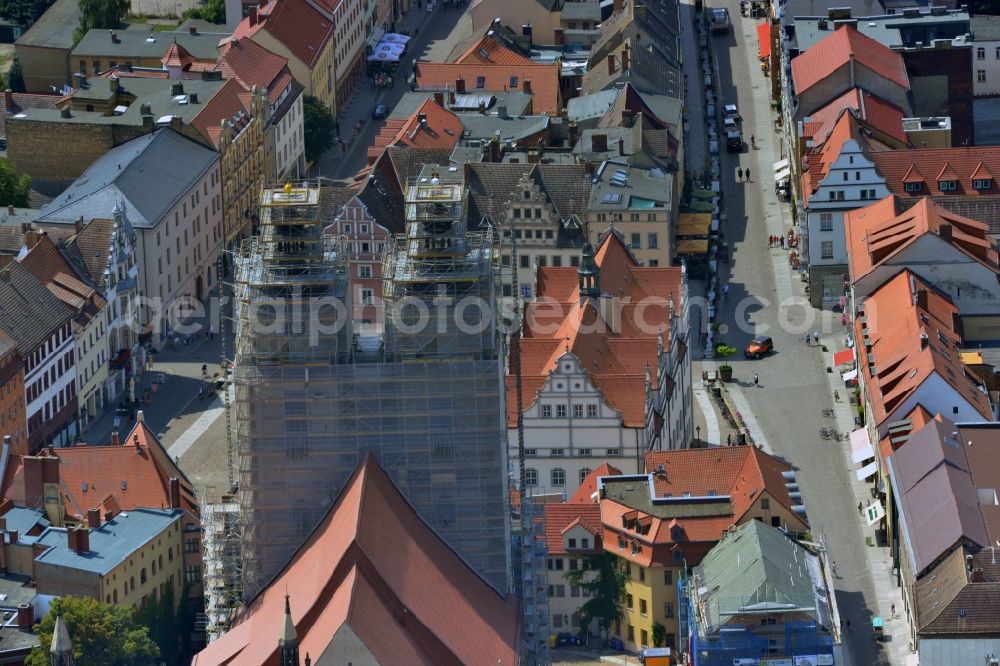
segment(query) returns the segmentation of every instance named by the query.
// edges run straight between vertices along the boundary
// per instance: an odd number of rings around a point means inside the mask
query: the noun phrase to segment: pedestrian
[[[751,172],[749,168],[749,167],[745,170],[746,178],[746,182],[752,182],[751,176]]]
[[[813,333],[814,342],[817,346],[819,345],[820,335],[819,331],[818,330]]]
[[[866,507],[870,507],[870,499],[866,499],[865,501],[865,505]]]
[[[750,142],[751,140],[751,145],[753,149],[756,149],[755,136],[753,135],[751,135]]]
[[[738,173],[738,179],[741,183],[743,179],[743,170],[742,168],[738,168],[737,175]]]
[[[891,612],[891,618],[894,619],[895,615],[895,605],[896,604],[892,603],[890,608]]]
[[[849,631],[851,626],[851,621],[849,617],[846,621],[846,626]]]
[[[753,381],[754,385],[759,387],[759,377],[756,371],[753,375]]]
[[[810,343],[811,337],[809,333],[810,332],[806,332],[804,338],[805,342],[807,346],[811,346],[811,341]]]
[[[839,402],[840,400],[839,391],[835,390],[834,391],[834,398],[835,402]]]
[[[833,561],[831,565],[831,567],[833,574],[834,578],[840,578],[838,572],[837,566],[835,561]]]
[[[779,239],[779,241],[781,249],[784,249],[785,247],[785,240],[784,236],[780,236]]]
[[[732,446],[732,433],[727,433],[727,446]]]
[[[723,295],[724,299],[727,297],[730,289],[730,286],[728,282],[723,285]]]
[[[863,506],[861,501],[859,501],[857,507],[859,514],[863,514]]]

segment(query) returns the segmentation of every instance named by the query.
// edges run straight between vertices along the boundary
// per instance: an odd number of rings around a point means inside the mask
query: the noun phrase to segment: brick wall
[[[952,146],[971,145],[973,140],[973,95],[972,48],[924,48],[901,51],[911,84],[917,116],[947,115],[952,118]],[[946,92],[946,100],[941,98],[940,92]]]

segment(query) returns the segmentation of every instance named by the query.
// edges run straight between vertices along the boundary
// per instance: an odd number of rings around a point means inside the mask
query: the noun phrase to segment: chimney
[[[0,530],[6,529],[6,523],[3,515],[10,511],[14,506],[13,500],[9,498],[4,498],[0,503],[0,525]]]
[[[444,101],[444,93],[439,91],[440,92],[434,92],[433,96],[435,103],[443,108],[445,106]]]
[[[176,82],[171,85],[171,96],[178,96],[184,94],[183,82]]]
[[[426,128],[427,122],[427,118],[426,114],[422,113],[418,113],[418,122],[420,127],[422,128]]]
[[[14,107],[14,99],[12,90],[8,88],[4,91],[5,104],[5,108],[9,110]]]
[[[78,552],[78,541],[76,528],[73,526],[68,526],[64,529],[66,529],[67,540],[67,544],[70,550],[74,552]]]
[[[927,348],[929,344],[929,336],[925,333],[921,333],[920,336],[921,351]]]
[[[455,92],[449,92],[448,101],[449,101],[449,105],[454,106],[456,101]]]
[[[13,544],[18,543],[19,539],[19,532],[16,530],[7,530],[8,538],[8,543]]]
[[[491,138],[489,145],[489,161],[493,163],[500,163],[501,148],[499,140],[496,136]]]
[[[466,92],[465,82],[464,78],[458,78],[455,82],[455,89],[458,94],[465,94]]]
[[[624,150],[624,139],[625,138],[621,137],[618,140],[618,152],[619,156],[623,156],[625,155]]]
[[[65,104],[60,110],[60,114],[62,118],[72,118],[72,110],[70,104]]]
[[[189,34],[192,35],[198,35],[198,31],[196,26],[190,26],[189,29]]]
[[[622,13],[624,5],[624,0],[613,0],[613,14],[616,15]]]
[[[503,118],[507,118],[508,116],[507,111],[507,107],[504,105],[500,105],[502,106],[498,106],[498,117]]]
[[[626,44],[622,51],[621,60],[621,64],[622,70],[628,72],[630,65],[630,57],[629,48],[627,44]]]
[[[607,135],[602,133],[596,133],[591,135],[591,152],[607,152]]]
[[[197,104],[199,100],[198,99],[198,95],[196,92],[192,92],[188,94],[189,103],[192,104]]]
[[[486,104],[483,100],[479,102],[479,107],[478,109],[480,114],[485,115],[486,113]]]
[[[24,478],[24,499],[26,507],[34,509],[42,505],[44,494],[43,469],[42,458],[38,456],[26,456],[22,459]]]
[[[170,507],[174,509],[179,509],[181,506],[179,478],[171,477],[169,483],[169,493]]]
[[[143,423],[145,422],[144,417],[144,411],[140,409],[141,410],[137,410],[136,417],[137,423]]]
[[[17,625],[19,630],[26,631],[31,631],[34,624],[34,607],[30,604],[22,604],[18,606],[17,613]]]
[[[850,72],[850,82],[851,88],[856,87],[855,78],[855,54],[852,50],[849,54],[850,64],[849,62]]]
[[[142,449],[139,438],[138,434],[133,435],[133,444],[136,454],[141,454]]]
[[[921,288],[916,291],[916,305],[921,309],[926,311],[928,307],[928,294],[926,289]]]
[[[101,512],[99,508],[91,508],[88,512],[88,527],[95,529],[99,529],[101,525]]]
[[[111,41],[113,44],[117,44],[121,42],[116,31],[110,31],[110,35]]]
[[[615,57],[614,53],[608,53],[607,58],[608,74],[612,76],[615,72]]]
[[[76,541],[76,552],[83,555],[89,554],[89,528],[81,526],[74,529],[77,534]]]
[[[177,116],[171,116],[169,124],[169,127],[179,132],[182,128],[182,121],[181,117]]]
[[[953,237],[953,230],[951,224],[941,224],[938,230],[938,234],[941,239],[951,244]]]
[[[120,445],[119,434],[117,431],[113,431],[111,437],[111,446],[118,446]]]
[[[104,515],[104,522],[107,523],[111,521],[114,517],[115,514],[114,514],[112,510],[107,510]]]
[[[84,225],[84,220],[83,216],[78,216],[74,221],[74,225],[75,233],[79,234],[82,230]]]
[[[258,22],[258,7],[250,7],[248,15],[249,25],[254,27]]]
[[[565,37],[563,28],[554,28],[554,41],[555,45],[560,46],[565,45]]]
[[[154,119],[152,115],[142,115],[142,125],[145,130],[152,130],[154,126]]]
[[[119,79],[116,75],[112,75],[109,79],[109,87],[112,92],[118,92],[120,87],[120,83]]]
[[[982,568],[974,568],[971,573],[971,583],[981,583],[986,582],[984,571]]]
[[[522,83],[522,91],[526,94],[532,94],[531,80],[526,78]]]

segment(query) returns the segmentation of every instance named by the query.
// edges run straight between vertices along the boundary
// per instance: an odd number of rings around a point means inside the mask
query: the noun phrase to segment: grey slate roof
[[[43,283],[32,275],[28,269],[17,262],[13,262],[3,272],[3,277],[0,281],[0,326],[16,343],[22,355],[30,354],[57,329],[71,319],[75,314],[73,310],[49,291]]]
[[[467,209],[467,221],[470,228],[475,228],[481,225],[484,218],[488,216],[495,222],[504,220],[506,204],[519,192],[518,184],[526,177],[531,179],[548,198],[561,218],[567,219],[574,215],[581,219],[585,219],[591,184],[590,176],[583,165],[503,163],[483,163],[467,164],[466,171],[466,185],[469,189],[470,197]]]
[[[117,30],[117,43],[112,42],[109,29],[91,29],[71,51],[71,65],[82,57],[97,56],[116,59],[123,62],[133,58],[161,58],[175,41],[199,61],[215,60],[218,56],[218,43],[231,34],[215,32],[192,35],[188,32],[149,32],[145,30]]]
[[[719,612],[746,609],[757,614],[771,610],[777,614],[788,608],[815,608],[813,615],[816,622],[826,627],[831,626],[829,600],[818,556],[777,529],[755,519],[724,535],[693,571],[699,592],[699,603],[704,609],[707,620],[707,633],[712,634],[728,619]]]
[[[548,127],[550,120],[550,116],[528,116],[518,117],[509,113],[505,116],[494,114],[462,113],[457,115],[465,130],[462,140],[479,140],[492,138],[497,130],[501,131],[500,138],[501,142],[517,141],[537,134],[544,131]]]
[[[68,189],[43,208],[38,221],[42,223],[71,223],[82,214],[85,220],[109,217],[117,201],[121,201],[130,220],[135,228],[154,228],[181,197],[187,193],[219,159],[218,153],[169,129],[161,129],[118,146],[97,159]]]
[[[969,469],[968,460],[961,442],[953,438],[954,425],[946,419],[931,421],[911,436],[907,443],[888,458],[889,473],[895,490],[894,497],[899,514],[904,545],[909,551],[916,573],[921,573],[960,542],[970,542],[984,547],[990,544],[979,502],[978,492]]]
[[[589,210],[603,212],[634,210],[662,210],[671,208],[674,180],[672,176],[656,177],[649,171],[632,167],[622,160],[606,161],[599,169],[591,191]],[[624,185],[613,184],[612,179],[616,172],[623,172],[627,175]],[[617,194],[621,198],[613,198]]]
[[[614,104],[621,91],[613,88],[582,95],[569,100],[567,104],[567,120],[580,124],[591,121],[595,124]]]
[[[28,532],[37,525],[41,525],[43,529],[50,526],[50,522],[46,517],[44,511],[35,509],[15,506],[8,510],[3,516],[8,531],[16,531],[20,535],[27,535]]]
[[[80,15],[78,0],[56,0],[34,24],[16,41],[16,45],[70,50],[73,46],[73,34],[79,23]]]
[[[565,2],[562,7],[560,18],[564,21],[601,21],[601,12],[600,3],[595,1],[588,0],[578,1]]]
[[[36,562],[80,570],[104,576],[142,546],[160,534],[183,515],[182,509],[135,509],[120,513],[98,529],[89,529],[89,554],[80,554],[70,549],[65,528],[49,527],[40,535],[36,543],[48,546],[47,550],[36,557]]]

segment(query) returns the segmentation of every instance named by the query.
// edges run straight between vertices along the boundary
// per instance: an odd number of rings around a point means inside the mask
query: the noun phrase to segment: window
[[[510,88],[514,89],[518,87],[518,77],[516,76],[511,76],[509,82],[509,84]]]
[[[666,602],[664,608],[664,616],[667,618],[674,618],[674,604],[671,602]]]
[[[976,74],[977,82],[984,83],[986,82],[986,69],[977,69]]]
[[[620,449],[616,448],[611,448],[607,449],[606,454],[609,457],[616,457],[621,455]]]
[[[641,233],[630,233],[630,246],[633,248],[641,248]]]
[[[570,588],[570,596],[573,597],[580,597],[580,589],[579,587],[575,585],[571,585]]]
[[[833,241],[821,241],[821,258],[826,259],[831,259],[833,256]]]
[[[922,182],[906,182],[904,185],[904,190],[911,193],[916,192],[920,192],[922,189]]]
[[[556,409],[557,418],[566,418],[567,412],[566,405],[562,404],[557,405],[557,411]]]
[[[581,484],[583,483],[587,476],[591,473],[591,469],[586,467],[579,470],[579,479]]]
[[[639,581],[641,582],[645,582],[645,568],[644,568],[640,566],[638,571],[639,577]],[[644,605],[644,601],[641,601],[641,604]]]
[[[551,405],[542,405],[542,418],[552,418],[552,410]]]
[[[575,404],[577,405],[573,405],[573,414],[574,418],[583,418],[583,405],[579,404]]]
[[[525,468],[525,486],[536,486],[538,481],[538,474],[536,469],[532,468]]]
[[[584,536],[581,540],[581,549],[589,549],[589,538]],[[584,565],[583,568],[586,569],[587,560],[583,560]]]
[[[976,59],[979,60],[985,60],[985,48],[983,47],[978,47],[976,51]]]
[[[643,629],[640,633],[641,640],[640,643],[643,646],[648,646],[648,634],[647,630]]]
[[[760,506],[762,510],[769,510],[769,498],[762,498],[760,501]]]
[[[953,191],[957,190],[957,181],[951,180],[944,180],[939,182],[939,189],[942,191]]]
[[[997,47],[996,49],[995,58],[998,60],[1000,60],[1000,47]]]
[[[555,487],[561,487],[565,485],[565,470],[561,468],[554,468],[551,473],[551,485]]]
[[[633,602],[633,595],[629,593],[626,593],[626,607],[630,610],[632,610],[634,605]]]
[[[668,586],[673,586],[673,571],[670,569],[665,569],[664,572],[664,584]]]
[[[973,179],[973,188],[976,190],[987,190],[991,189],[992,181],[991,179]]]
[[[658,233],[647,233],[647,245],[649,249],[654,249],[658,248]]]
[[[588,448],[582,448],[578,450],[578,457],[591,457],[592,455],[592,450]]]
[[[521,268],[530,268],[530,256],[523,254],[519,256],[519,264]]]
[[[587,405],[587,418],[597,418],[597,405],[589,404],[591,405]]]
[[[562,257],[558,255],[552,255],[552,267],[562,267]],[[552,232],[548,231],[546,233],[547,237]]]
[[[634,627],[631,625],[627,625],[627,639],[630,641],[634,641]]]
[[[554,457],[563,457],[565,454],[565,450],[561,448],[554,448],[550,450],[550,455]]]
[[[554,596],[560,598],[565,597],[565,585],[560,584],[549,587],[554,587]]]
[[[552,616],[552,624],[553,628],[562,628],[562,614],[558,613],[554,613]]]
[[[479,89],[484,89],[485,87],[485,77],[483,76],[477,76],[476,81],[476,88]]]
[[[832,213],[822,213],[820,216],[820,231],[832,231]]]
[[[372,271],[370,266],[366,265],[359,266],[359,278],[372,278]]]
[[[546,267],[547,265],[547,257],[544,255],[539,255],[537,258],[537,262],[539,267]]]
[[[779,516],[772,516],[771,521],[771,526],[776,528],[780,528],[781,524],[781,520]]]
[[[679,561],[677,562],[683,561],[683,552],[679,549],[675,549],[672,553],[672,557],[674,561]]]
[[[373,303],[374,292],[370,289],[361,289],[361,305],[372,305]]]

